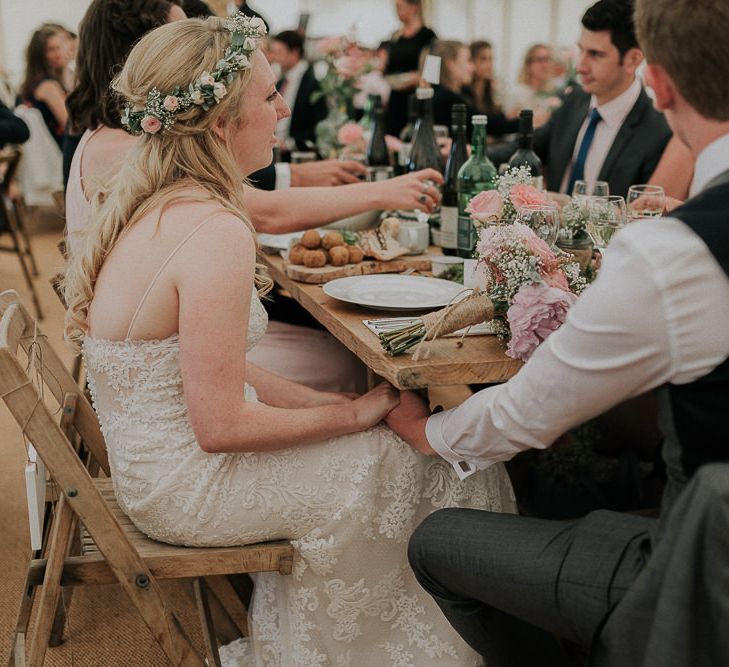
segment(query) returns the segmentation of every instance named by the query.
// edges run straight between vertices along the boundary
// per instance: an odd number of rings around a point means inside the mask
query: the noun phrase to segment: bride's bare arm
[[[206,224],[181,250],[171,268],[179,299],[180,360],[186,401],[193,430],[202,449],[208,452],[269,451],[306,444],[365,429],[379,422],[398,402],[398,393],[385,384],[359,398],[346,403],[296,409],[282,408],[244,400],[243,388],[246,377],[245,339],[248,328],[255,256],[255,245],[249,230],[232,215],[217,217]]]
[[[246,202],[256,231],[270,233],[280,233],[297,231],[328,223],[373,209],[418,209],[430,212],[440,200],[440,196],[435,188],[429,187],[424,191],[424,181],[432,181],[439,184],[444,180],[437,171],[428,169],[384,181],[373,183],[362,183],[332,187],[291,188],[272,191],[263,191],[246,186]]]

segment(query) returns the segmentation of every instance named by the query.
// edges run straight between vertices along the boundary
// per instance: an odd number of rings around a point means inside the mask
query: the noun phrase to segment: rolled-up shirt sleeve
[[[606,255],[600,275],[571,309],[564,325],[540,346],[526,365],[507,383],[482,390],[456,408],[430,416],[426,426],[426,438],[437,453],[453,465],[460,478],[529,449],[549,447],[564,432],[625,400],[668,382],[689,382],[714,369],[729,353],[729,334],[725,325],[729,314],[729,280],[701,240],[679,221],[667,219],[631,225],[615,237]]]

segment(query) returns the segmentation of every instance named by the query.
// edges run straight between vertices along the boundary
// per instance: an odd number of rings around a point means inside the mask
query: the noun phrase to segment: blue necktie
[[[601,119],[601,116],[596,108],[590,112],[589,121],[576,157],[569,180],[567,190],[567,194],[571,194],[576,181],[584,179],[584,169],[587,156],[590,147],[593,142],[596,126]]]

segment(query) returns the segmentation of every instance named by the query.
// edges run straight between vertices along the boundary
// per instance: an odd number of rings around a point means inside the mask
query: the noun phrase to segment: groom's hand
[[[436,453],[428,443],[425,432],[425,425],[430,414],[427,402],[414,391],[401,391],[400,396],[400,402],[385,418],[386,424],[412,447],[423,454],[428,455],[435,455]]]

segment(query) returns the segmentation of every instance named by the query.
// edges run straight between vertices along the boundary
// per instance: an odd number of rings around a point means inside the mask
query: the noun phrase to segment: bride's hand
[[[428,403],[415,392],[411,391],[403,391],[400,395],[399,405],[390,412],[385,419],[386,424],[397,434],[416,450],[426,455],[435,455],[436,453],[430,445],[425,434],[425,424],[430,414]]]
[[[389,383],[383,382],[362,396],[358,398],[351,403],[355,411],[355,420],[359,430],[365,430],[373,426],[382,421],[389,412],[398,405],[399,399],[399,392]]]
[[[311,401],[310,407],[314,407],[323,405],[342,404],[349,404],[361,396],[360,394],[347,392],[324,392],[318,391]]]

